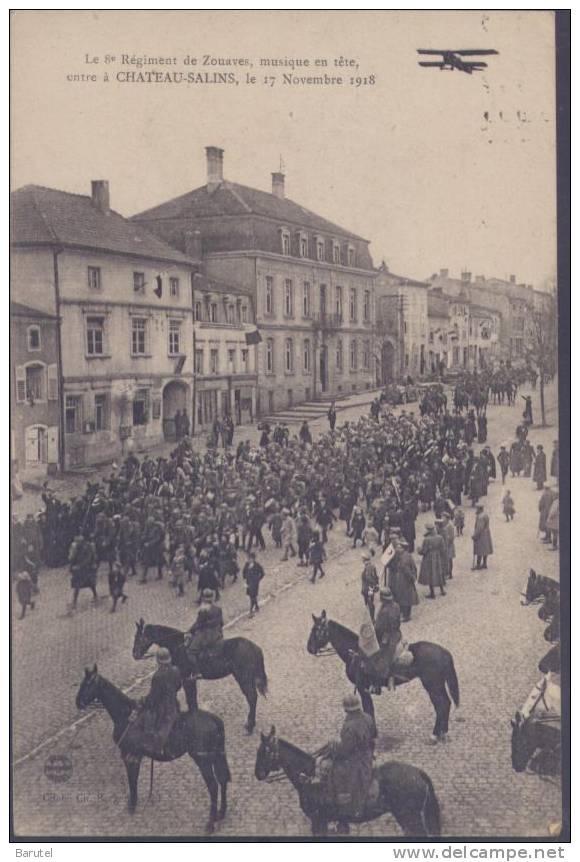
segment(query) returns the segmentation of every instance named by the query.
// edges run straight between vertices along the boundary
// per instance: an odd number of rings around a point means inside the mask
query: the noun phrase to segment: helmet
[[[361,710],[361,703],[357,695],[352,694],[348,694],[343,700],[343,707],[346,712],[355,712]]]
[[[171,664],[171,655],[168,649],[164,647],[162,647],[157,650],[156,657],[158,664]]]

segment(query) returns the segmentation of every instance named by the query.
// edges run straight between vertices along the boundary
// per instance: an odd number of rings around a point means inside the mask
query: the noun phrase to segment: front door
[[[47,463],[48,445],[47,432],[45,426],[32,426],[26,429],[25,445],[26,463],[30,464]]]

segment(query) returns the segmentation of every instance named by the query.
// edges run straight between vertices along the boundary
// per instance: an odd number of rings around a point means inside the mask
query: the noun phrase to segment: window
[[[351,288],[349,294],[349,312],[351,321],[356,321],[357,315],[356,288]]]
[[[304,258],[308,256],[308,240],[306,236],[300,235],[299,247],[300,249],[300,256]]]
[[[28,351],[39,351],[41,348],[41,336],[40,327],[36,326],[30,326],[27,331],[27,335]]]
[[[368,340],[363,341],[363,346],[362,361],[364,370],[368,370],[370,367],[370,345]]]
[[[65,401],[65,427],[66,433],[77,433],[81,431],[82,427],[82,400],[80,396],[76,395],[67,395]]]
[[[311,348],[310,339],[305,339],[303,346],[303,367],[305,373],[310,373],[311,369]]]
[[[335,308],[336,310],[337,320],[340,321],[342,320],[343,306],[343,291],[342,286],[337,285],[335,290],[336,304]]]
[[[25,376],[26,398],[32,403],[37,401],[41,401],[45,399],[45,384],[46,370],[44,365],[40,364],[26,365]]]
[[[265,282],[266,280],[265,301],[265,313],[268,315],[274,315],[274,280],[272,276],[267,276]]]
[[[365,290],[364,295],[363,316],[365,322],[369,322],[371,314],[371,298],[370,291]]]
[[[169,355],[178,355],[181,353],[180,346],[181,320],[169,320]]]
[[[146,355],[146,350],[147,320],[143,318],[132,318],[132,336],[131,351],[133,356]]]
[[[99,267],[95,267],[89,266],[87,270],[88,282],[88,287],[93,290],[101,290],[101,270]]]
[[[316,257],[318,261],[324,261],[325,257],[324,250],[324,240],[321,238],[317,238],[316,243]]]
[[[249,350],[245,348],[241,350],[241,355],[242,371],[247,373],[249,369]]]
[[[343,344],[342,339],[338,339],[336,349],[336,365],[337,371],[343,371]]]
[[[148,413],[149,393],[147,389],[139,389],[141,390],[136,390],[133,402],[133,425],[138,426],[147,424],[148,420]]]
[[[340,246],[338,242],[333,242],[333,262],[337,264],[340,264],[341,260],[340,250]]]
[[[327,288],[325,284],[320,284],[320,313],[321,317],[325,315],[327,310]]]
[[[350,266],[354,266],[355,264],[355,251],[353,247],[349,245],[348,250],[348,265]]]
[[[199,322],[200,321],[202,320],[202,305],[201,301],[196,301],[194,305],[194,315],[195,321]]]
[[[350,370],[353,371],[357,369],[357,343],[355,339],[353,339],[350,344]]]
[[[204,373],[203,369],[204,361],[204,349],[195,349],[195,373],[200,375]]]
[[[244,324],[248,322],[248,310],[246,306],[242,306],[241,309],[241,322]]]
[[[290,255],[290,234],[286,231],[282,231],[281,235],[282,255]]]
[[[293,340],[289,338],[285,340],[285,367],[286,373],[293,373],[294,367],[294,351]]]
[[[210,322],[214,323],[218,323],[218,308],[217,303],[213,302],[209,306],[209,318]]]
[[[58,400],[58,380],[57,363],[48,366],[48,400]]]
[[[226,313],[227,323],[231,325],[235,325],[235,307],[232,303],[227,305]]]
[[[303,284],[303,316],[307,318],[311,316],[311,287],[310,282],[306,281]]]
[[[266,346],[266,372],[270,374],[274,374],[274,344],[273,339],[267,339]]]
[[[212,348],[210,351],[210,374],[219,374],[219,350],[216,348]]]
[[[291,279],[285,279],[284,298],[284,312],[286,317],[293,317],[293,283]]]
[[[108,428],[107,394],[95,394],[94,403],[94,411],[95,431],[100,431]]]
[[[100,356],[104,355],[104,317],[87,317],[86,322],[86,350],[88,356]]]
[[[133,288],[135,293],[144,294],[145,292],[145,274],[142,272],[133,272]]]
[[[236,373],[236,352],[235,348],[228,348],[227,354],[228,356],[228,373],[232,374]]]
[[[179,278],[175,277],[170,277],[169,281],[170,291],[170,296],[174,298],[179,298],[180,283]]]

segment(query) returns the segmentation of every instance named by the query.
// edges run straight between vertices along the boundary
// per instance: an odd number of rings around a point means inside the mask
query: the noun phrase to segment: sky
[[[384,259],[392,271],[422,280],[445,266],[457,277],[463,268],[477,275],[509,277],[541,288],[556,278],[555,94],[553,16],[551,12],[97,12],[13,12],[12,25],[11,187],[33,183],[88,194],[91,179],[109,179],[112,206],[127,217],[206,183],[205,145],[224,148],[224,178],[270,192],[272,171],[278,171],[282,157],[287,197],[369,240],[376,266]],[[119,63],[121,54],[178,57],[179,64],[165,69],[184,71],[183,57],[249,57],[257,85],[126,84],[115,81],[116,72],[139,71],[135,66]],[[299,68],[292,74],[374,75],[374,84],[335,87],[264,85],[262,76],[293,71],[260,69],[259,58],[327,58],[328,69]],[[500,54],[488,58],[488,70],[473,75],[418,67],[416,48],[495,48]],[[340,56],[358,61],[359,71],[338,70],[331,64]],[[98,82],[67,82],[67,75],[97,73]],[[232,67],[196,66],[188,71],[229,71]],[[100,57],[100,64],[86,64],[85,55]],[[105,54],[116,56],[114,64],[104,64]],[[101,80],[107,70],[112,80]]]

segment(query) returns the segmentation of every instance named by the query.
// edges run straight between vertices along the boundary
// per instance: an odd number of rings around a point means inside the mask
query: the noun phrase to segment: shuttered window
[[[58,400],[58,383],[57,364],[52,364],[48,366],[48,400]]]
[[[17,366],[15,370],[16,382],[16,402],[26,402],[26,371],[24,366]]]

